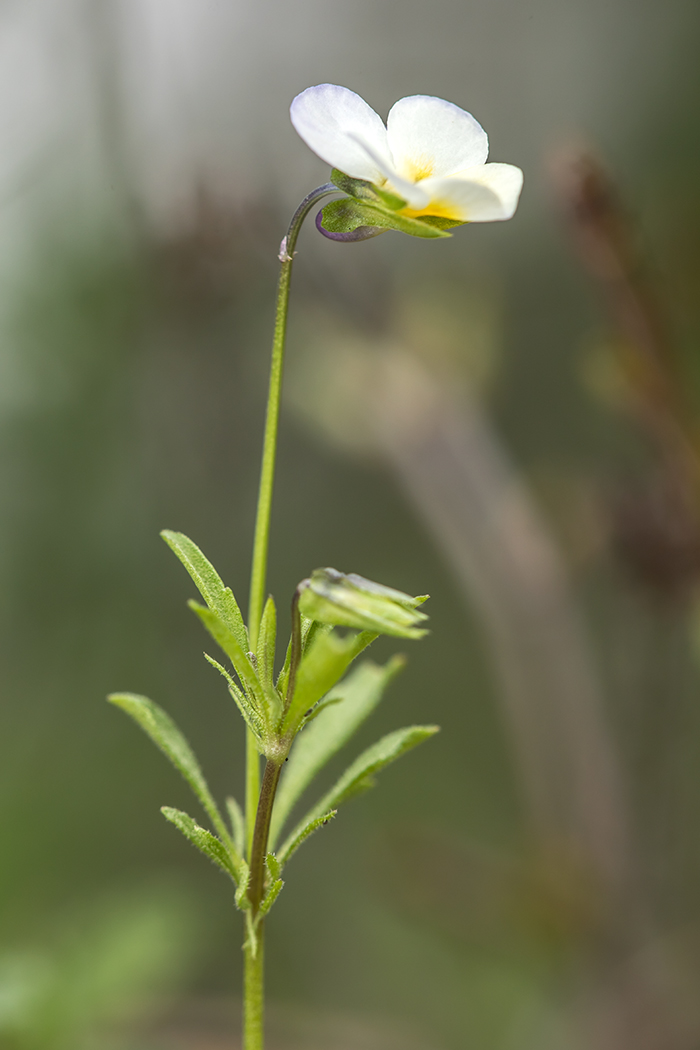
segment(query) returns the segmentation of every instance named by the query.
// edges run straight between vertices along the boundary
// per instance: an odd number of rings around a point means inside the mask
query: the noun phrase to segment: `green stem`
[[[252,915],[255,919],[263,898],[266,854],[273,806],[281,771],[281,763],[268,759],[265,766],[255,824],[252,850],[250,860],[250,869],[248,889],[248,895],[251,905]]]
[[[243,1044],[244,1050],[263,1050],[264,1040],[264,920],[258,924],[256,941],[254,945],[248,939],[244,948],[244,1003]]]
[[[287,234],[281,243],[279,257],[281,264],[278,289],[267,407],[251,574],[248,627],[250,634],[251,648],[255,651],[266,594],[266,579],[271,509],[274,479],[277,439],[290,282],[296,242],[302,224],[307,214],[318,200],[338,190],[331,182],[311,192],[302,202],[292,218]]]
[[[296,243],[301,226],[308,213],[319,199],[337,191],[337,187],[329,183],[312,191],[302,202],[294,214],[279,253],[281,268],[279,278],[261,469],[252,562],[248,622],[251,651],[256,651],[265,598],[271,508],[273,491],[290,282]],[[251,886],[255,866],[255,894],[261,895],[267,837],[265,833],[261,863],[256,835],[265,786],[260,784],[260,761],[254,735],[248,729],[246,747],[246,805],[247,852],[251,871]],[[258,925],[258,947],[256,954],[248,943],[245,949],[244,1003],[244,1050],[263,1050],[263,923]],[[267,826],[268,832],[276,781],[270,798]],[[255,912],[259,906],[259,898],[253,907]]]

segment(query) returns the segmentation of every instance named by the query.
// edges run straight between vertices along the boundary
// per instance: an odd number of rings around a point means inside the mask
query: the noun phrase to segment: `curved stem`
[[[275,466],[290,282],[296,243],[302,223],[315,203],[323,197],[339,191],[332,183],[326,183],[306,196],[293,215],[287,234],[281,242],[279,256],[281,268],[279,277],[261,470],[252,561],[248,622],[251,649],[255,653],[266,594],[266,583],[270,522]],[[279,771],[273,785],[266,782],[274,774],[269,762],[262,788],[260,782],[260,760],[254,735],[247,729],[246,758],[246,817],[247,853],[251,871],[251,899],[256,898],[252,910],[257,911],[261,900],[267,836]],[[263,922],[258,925],[257,952],[247,943],[245,950],[244,1003],[244,1050],[263,1050],[263,1009],[264,1003],[263,940]]]
[[[332,183],[328,183],[311,192],[300,204],[291,221],[287,234],[281,243],[279,255],[281,266],[278,287],[275,325],[273,338],[269,388],[252,563],[248,624],[252,649],[255,650],[265,599],[270,520],[273,488],[287,318],[290,281],[296,242],[303,221],[315,203],[323,197],[338,191]]]

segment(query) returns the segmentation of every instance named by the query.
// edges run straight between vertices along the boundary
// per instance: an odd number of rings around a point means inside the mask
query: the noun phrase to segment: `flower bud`
[[[344,626],[383,634],[409,638],[419,638],[428,632],[418,625],[428,617],[417,608],[428,596],[414,597],[366,579],[356,574],[344,574],[332,568],[315,569],[310,578],[299,584],[299,608],[301,613],[309,619],[336,626]]]

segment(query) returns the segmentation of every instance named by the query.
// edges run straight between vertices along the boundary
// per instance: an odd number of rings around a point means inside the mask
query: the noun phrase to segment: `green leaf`
[[[389,230],[395,230],[414,236],[433,239],[449,237],[451,234],[434,223],[403,215],[380,204],[348,197],[331,202],[322,209],[322,227],[330,233],[349,233],[361,227],[372,227]]]
[[[439,731],[438,726],[411,726],[393,732],[385,736],[358,757],[334,785],[305,816],[290,834],[283,845],[277,852],[277,857],[281,862],[287,858],[292,844],[309,824],[328,811],[337,807],[357,794],[373,786],[375,774],[405,753]]]
[[[192,844],[235,882],[238,882],[241,871],[240,867],[234,863],[228,851],[221,840],[199,825],[186,813],[173,808],[164,806],[161,811],[168,821],[175,825]]]
[[[265,725],[256,707],[254,707],[246,695],[238,687],[226,669],[208,654],[204,653],[205,659],[224,677],[227,682],[230,693],[237,705],[247,725],[262,745],[265,738]]]
[[[299,609],[304,615],[317,621],[395,636],[415,639],[423,636],[428,632],[419,626],[428,616],[415,607],[425,601],[425,597],[416,598],[404,593],[366,579],[356,574],[343,574],[332,568],[316,569],[309,579],[300,585]]]
[[[329,692],[323,702],[343,699],[332,710],[328,710],[316,721],[306,726],[294,742],[289,760],[284,769],[273,809],[269,844],[273,847],[286,820],[295,804],[311,782],[332,757],[344,746],[379,703],[388,684],[402,668],[405,662],[403,657],[395,656],[383,668],[369,661],[363,663]]]
[[[259,631],[256,656],[257,660],[257,671],[259,679],[269,690],[273,690],[273,683],[277,619],[275,603],[270,595],[265,605]]]
[[[256,916],[256,921],[258,921],[269,913],[279,894],[284,885],[283,880],[277,878],[270,886],[260,905],[260,907]]]
[[[271,880],[274,881],[280,878],[282,869],[274,853],[268,852],[266,856],[266,864],[268,873]]]
[[[282,725],[282,733],[296,733],[304,716],[337,682],[355,657],[378,636],[374,633],[366,631],[358,634],[352,634],[342,637],[335,632],[316,634],[313,640],[302,656],[296,676],[294,693]]]
[[[216,613],[192,600],[187,603],[191,609],[199,616],[208,632],[230,659],[260,717],[267,723],[267,717],[265,693],[249,655],[241,649],[236,637]]]
[[[223,582],[214,568],[198,547],[184,534],[163,529],[161,536],[176,555],[187,570],[209,608],[216,613],[222,622],[235,636],[239,646],[244,652],[248,651],[249,645],[247,631],[239,608],[231,589],[224,586]]]
[[[226,798],[226,805],[229,817],[234,843],[239,853],[243,856],[245,851],[245,818],[242,809],[234,797],[230,796]]]
[[[302,843],[316,831],[330,822],[337,814],[337,809],[332,809],[322,815],[312,819],[305,823],[301,822],[285,842],[277,857],[280,868],[286,864]]]
[[[136,694],[125,693],[108,695],[108,701],[123,710],[135,720],[187,781],[217,830],[222,836],[229,846],[233,845],[224,822],[207,784],[198,761],[184,735],[166,712],[150,699]]]

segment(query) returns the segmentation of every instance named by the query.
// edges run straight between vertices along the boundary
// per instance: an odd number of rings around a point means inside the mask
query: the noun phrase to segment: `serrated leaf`
[[[205,658],[227,681],[229,691],[246,723],[258,740],[262,743],[265,738],[265,725],[257,709],[252,705],[247,696],[240,690],[227,670],[212,657],[204,653]]]
[[[152,700],[136,694],[124,693],[108,695],[108,701],[123,710],[133,718],[187,781],[217,830],[229,846],[233,845],[224,822],[207,784],[197,759],[184,735],[169,715]]]
[[[364,662],[327,694],[324,703],[342,697],[342,701],[305,728],[295,741],[281,779],[274,805],[269,842],[273,849],[281,830],[293,807],[314,778],[338,751],[344,746],[379,703],[388,684],[404,665],[404,658],[396,655],[383,668],[369,661]]]
[[[318,633],[303,654],[297,671],[293,696],[282,725],[282,733],[296,733],[306,712],[310,709],[336,684],[352,661],[365,648],[378,636],[374,633],[366,631],[358,634],[352,634],[342,637],[335,632]]]
[[[256,917],[257,922],[268,914],[275,902],[284,885],[283,880],[277,879],[270,886],[261,904]]]
[[[270,691],[273,687],[273,682],[277,620],[275,603],[270,595],[265,605],[259,631],[257,647],[257,671],[259,679]]]
[[[171,807],[163,806],[161,811],[168,821],[175,825],[192,844],[235,882],[238,882],[240,871],[238,866],[233,860],[223,842],[208,831],[197,824],[194,819],[184,812]]]
[[[226,798],[226,805],[230,821],[233,840],[238,852],[243,856],[245,852],[245,818],[242,809],[237,801],[234,797],[230,796]]]
[[[328,811],[334,809],[360,792],[372,786],[374,775],[408,751],[439,731],[438,726],[410,726],[393,732],[382,738],[359,756],[334,785],[303,818],[291,833],[277,852],[278,859],[287,858],[292,844],[308,825]]]
[[[246,652],[249,646],[247,631],[239,608],[231,589],[225,586],[217,572],[199,548],[185,534],[163,529],[161,536],[185,567],[209,608],[216,613],[222,622],[234,635],[241,649]]]
[[[320,816],[312,819],[306,823],[301,822],[294,831],[287,839],[277,856],[280,868],[289,861],[291,857],[296,851],[313,833],[329,823],[337,814],[337,809],[332,809]]]
[[[322,228],[331,233],[348,233],[361,227],[371,227],[402,232],[414,236],[431,239],[443,238],[451,236],[449,232],[433,223],[407,216],[376,203],[348,197],[330,203],[322,209]]]

